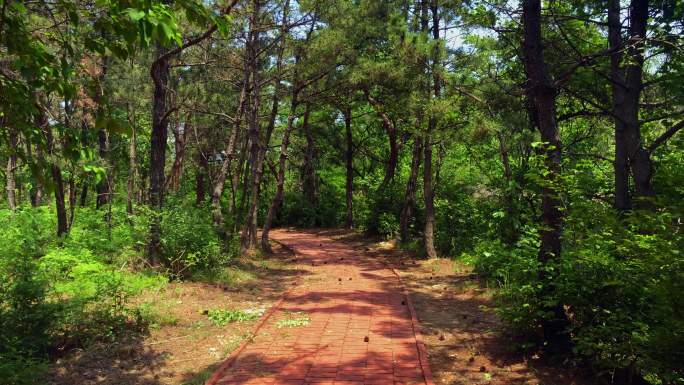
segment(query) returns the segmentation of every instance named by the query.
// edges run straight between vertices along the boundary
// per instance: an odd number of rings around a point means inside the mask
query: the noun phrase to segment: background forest
[[[279,226],[353,228],[398,241],[421,258],[461,258],[497,291],[499,314],[519,337],[521,349],[538,349],[621,383],[684,384],[684,235],[684,139],[684,3],[680,0],[457,1],[451,0],[168,0],[26,1],[0,0],[0,156],[4,193],[0,201],[0,375],[3,383],[39,382],[41,368],[55,356],[99,339],[115,339],[124,330],[148,327],[151,317],[129,299],[143,290],[174,280],[221,281],[236,255],[254,250],[269,251],[269,229]]]

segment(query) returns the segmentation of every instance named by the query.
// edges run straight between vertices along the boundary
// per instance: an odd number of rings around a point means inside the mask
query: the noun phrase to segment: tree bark
[[[620,48],[623,45],[621,32],[622,28],[620,13],[620,0],[609,0],[608,5],[608,18],[609,28],[608,37],[609,45],[613,52],[611,56],[612,98],[615,130],[614,134],[615,146],[614,173],[615,194],[614,199],[614,207],[619,211],[625,211],[631,209],[631,197],[629,189],[629,171],[627,150],[625,132],[625,123],[621,115],[623,107],[625,103],[625,90],[624,78],[621,67],[622,56],[623,54]]]
[[[85,207],[87,202],[88,188],[88,177],[84,176],[81,182],[81,191],[79,201],[79,207]],[[84,148],[89,146],[88,130],[88,126],[85,120],[81,120],[81,144]]]
[[[385,174],[381,183],[378,189],[381,192],[388,186],[394,177],[398,161],[398,155],[399,151],[398,144],[398,138],[396,126],[387,113],[383,111],[380,102],[375,99],[367,88],[363,88],[366,98],[380,116],[382,120],[383,128],[387,135],[390,153],[385,169]]]
[[[195,181],[196,203],[197,206],[204,204],[206,197],[206,190],[208,170],[209,166],[208,161],[205,154],[199,149],[198,150],[196,158],[197,166],[195,177]]]
[[[424,149],[423,184],[425,207],[424,246],[426,257],[434,259],[437,255],[434,245],[434,225],[435,221],[434,202],[434,193],[432,183],[433,176],[432,169],[432,154],[433,150],[432,135],[437,125],[437,118],[433,113],[429,119],[427,128],[424,139]],[[439,73],[440,52],[438,46],[435,46],[433,55],[432,74],[433,78],[434,98],[437,99],[441,96],[441,81]],[[439,39],[439,12],[437,0],[431,0],[433,38],[436,43]]]
[[[75,179],[72,175],[68,180],[67,187],[68,185],[68,194],[69,210],[68,227],[69,231],[73,225],[75,216],[76,198],[76,188]]]
[[[137,161],[136,130],[135,123],[134,120],[132,125],[131,123],[131,135],[129,139],[129,172],[127,184],[127,212],[129,215],[133,214],[133,204],[135,193],[135,182],[137,171]]]
[[[649,8],[649,0],[631,0],[630,7],[629,39],[626,43],[622,38],[622,25],[620,15],[620,1],[610,0],[608,5],[609,45],[614,52],[611,57],[613,112],[615,128],[615,160],[614,164],[615,184],[615,208],[621,212],[631,209],[633,204],[629,186],[630,169],[634,185],[634,198],[638,199],[637,208],[653,208],[652,198],[656,195],[652,184],[653,168],[649,151],[645,148],[641,136],[639,117],[639,104],[643,83],[643,66],[644,60],[642,51],[645,40]],[[628,57],[628,61],[623,64],[624,51]]]
[[[353,159],[353,138],[351,122],[352,120],[352,111],[350,107],[347,107],[344,112],[345,127],[346,149],[345,157],[346,167],[346,217],[345,226],[348,230],[353,228]]]
[[[96,186],[96,208],[99,209],[108,203],[111,199],[112,171],[111,171],[109,155],[110,141],[109,134],[104,126],[106,122],[104,100],[104,84],[108,68],[108,60],[106,56],[103,56],[99,74],[96,79],[96,88],[93,97],[97,109],[96,114],[96,124],[101,126],[98,129],[98,152],[101,159],[106,165],[106,178],[98,182]]]
[[[29,190],[29,194],[30,202],[32,207],[37,207],[41,205],[43,196],[43,190],[42,185],[40,180],[35,180],[35,185]],[[25,137],[27,158],[31,159],[33,158],[32,145],[30,139]],[[43,159],[43,154],[40,146],[36,146],[36,155],[37,159]]]
[[[309,102],[306,102],[303,118],[302,127],[306,140],[306,146],[304,150],[304,160],[302,172],[303,176],[303,192],[306,199],[310,203],[315,207],[318,203],[318,183],[315,164],[316,156],[315,140],[313,134],[309,121],[311,106]]]
[[[256,247],[257,219],[257,212],[259,192],[259,186],[262,172],[259,160],[262,146],[260,134],[261,129],[259,120],[260,100],[260,82],[259,69],[260,33],[259,28],[260,20],[261,0],[253,0],[252,12],[249,19],[250,29],[247,47],[249,72],[250,76],[248,105],[249,117],[249,136],[251,143],[249,161],[250,176],[249,187],[249,198],[247,202],[247,211],[243,225],[241,237],[241,250],[248,250]]]
[[[180,187],[180,183],[183,171],[183,163],[186,151],[188,139],[188,134],[190,130],[190,121],[191,117],[189,113],[182,127],[182,131],[179,123],[174,130],[173,128],[174,142],[174,162],[169,173],[169,176],[166,180],[166,184],[165,188],[168,192],[169,189],[178,190]]]
[[[415,195],[422,154],[422,141],[419,135],[414,135],[414,140],[412,152],[412,158],[409,178],[408,179],[400,219],[400,239],[403,243],[409,241],[409,225],[412,215],[413,207],[415,203]],[[418,127],[420,127],[421,122],[418,122]]]
[[[57,229],[56,233],[59,238],[68,232],[68,226],[67,213],[65,203],[64,185],[61,170],[58,164],[53,160],[50,166],[51,175],[54,185],[54,190],[55,204],[57,219]],[[53,157],[57,151],[55,140],[45,112],[39,106],[39,113],[36,118],[36,126],[42,130],[46,140],[48,154]]]
[[[544,57],[541,27],[541,0],[523,0],[523,26],[524,30],[523,53],[523,60],[528,82],[526,92],[534,108],[536,125],[541,135],[542,146],[539,150],[544,157],[544,164],[547,174],[547,182],[542,188],[542,204],[541,224],[539,229],[540,243],[538,258],[543,267],[561,256],[561,239],[563,220],[559,192],[555,184],[559,181],[561,158],[561,146],[556,117],[556,101],[557,91],[548,73]],[[569,346],[569,339],[564,332],[568,322],[561,304],[547,306],[544,310],[549,311],[554,316],[542,319],[542,327],[548,350],[554,352],[565,351]],[[539,276],[545,284],[545,295],[553,295],[553,277],[541,267]]]
[[[147,254],[150,264],[154,266],[159,265],[162,260],[161,233],[161,212],[164,200],[164,185],[165,175],[164,170],[166,159],[166,144],[168,136],[168,126],[167,89],[169,77],[169,57],[165,55],[167,51],[159,45],[157,49],[157,58],[151,66],[151,74],[154,84],[152,119],[152,129],[150,151],[150,177],[149,204],[153,212],[150,224],[149,241],[147,248]]]
[[[17,203],[15,193],[16,189],[15,172],[17,165],[17,158],[15,150],[18,144],[18,136],[15,130],[9,128],[9,149],[10,153],[6,168],[6,187],[8,206],[11,211],[15,211],[17,207]]]
[[[211,199],[213,223],[220,235],[225,239],[226,233],[222,228],[223,222],[223,216],[221,206],[221,197],[223,194],[226,179],[231,168],[231,164],[234,157],[234,150],[241,124],[241,118],[244,111],[247,87],[248,87],[246,78],[242,86],[237,108],[233,131],[230,135],[225,152],[225,157],[222,161],[221,167],[217,175],[212,191],[212,197]]]
[[[503,226],[502,237],[505,242],[509,245],[514,245],[518,238],[517,231],[514,224],[516,212],[515,203],[515,197],[513,179],[513,175],[510,164],[510,158],[503,133],[497,131],[497,137],[499,144],[499,151],[503,169],[504,182],[507,184],[504,187],[504,206],[506,211],[507,219]]]

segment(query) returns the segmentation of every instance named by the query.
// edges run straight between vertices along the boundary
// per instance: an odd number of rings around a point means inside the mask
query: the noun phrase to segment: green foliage
[[[382,236],[386,239],[391,239],[396,237],[399,231],[399,224],[398,220],[395,215],[388,213],[380,213],[378,220],[378,234]]]
[[[253,320],[259,318],[263,313],[263,309],[249,309],[245,310],[225,309],[211,309],[207,311],[207,316],[212,323],[217,326],[224,326],[229,323],[236,322],[241,322]]]
[[[684,342],[683,326],[684,318],[680,312],[681,306],[684,258],[681,254],[682,240],[673,231],[673,221],[669,215],[635,212],[619,220],[608,211],[597,217],[597,208],[582,207],[581,211],[572,212],[568,222],[575,230],[572,235],[575,239],[565,239],[563,257],[554,264],[541,265],[536,258],[538,241],[534,232],[526,232],[512,249],[494,241],[481,244],[474,251],[478,257],[475,271],[499,283],[501,289],[498,295],[500,315],[519,333],[534,338],[538,336],[537,326],[544,318],[553,316],[544,310],[557,303],[562,303],[571,322],[568,330],[575,345],[574,350],[579,356],[589,360],[601,371],[610,372],[616,369],[634,369],[659,383],[677,383],[681,377],[679,346]],[[541,268],[554,280],[540,279]],[[621,226],[622,221],[631,224],[627,229]],[[527,339],[523,346],[532,346]]]
[[[201,271],[225,267],[231,257],[230,250],[224,252],[214,230],[211,220],[211,214],[208,208],[198,208],[178,202],[177,206],[170,203],[170,208],[165,211],[162,217],[162,246],[172,278],[184,278]]]
[[[11,379],[12,384],[31,383],[41,372],[49,350],[88,346],[91,342],[112,340],[122,333],[129,333],[146,325],[130,298],[144,290],[162,287],[167,280],[163,276],[132,272],[108,263],[114,260],[121,260],[106,243],[107,238],[91,241],[89,237],[99,237],[109,227],[88,218],[97,216],[88,210],[83,210],[84,228],[74,227],[74,238],[55,240],[51,230],[53,216],[48,207],[37,210],[20,210],[13,215],[4,210],[0,211],[0,218],[6,231],[0,234],[0,326],[4,332],[0,335],[0,376]],[[123,241],[131,241],[133,230],[123,231],[124,223],[114,226]],[[124,252],[130,245],[117,251]]]

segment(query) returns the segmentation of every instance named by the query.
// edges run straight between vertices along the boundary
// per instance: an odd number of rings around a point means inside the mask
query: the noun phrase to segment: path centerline
[[[414,332],[415,326],[401,282],[391,269],[351,245],[315,233],[280,230],[272,233],[272,238],[294,250],[298,260],[306,269],[301,284],[292,289],[276,306],[247,345],[238,352],[208,381],[207,385],[285,385],[325,384],[370,385],[430,384],[429,368],[422,369],[418,339]]]

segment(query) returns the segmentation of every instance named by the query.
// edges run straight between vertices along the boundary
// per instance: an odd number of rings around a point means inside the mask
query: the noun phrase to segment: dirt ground
[[[158,315],[158,321],[146,336],[135,334],[125,337],[114,343],[96,345],[84,350],[74,351],[53,363],[45,383],[52,385],[94,384],[141,385],[201,385],[218,366],[244,339],[249,337],[252,327],[257,320],[229,323],[225,326],[214,326],[205,313],[209,309],[250,309],[267,310],[295,280],[301,267],[292,261],[291,252],[274,243],[274,255],[264,258],[245,258],[238,263],[243,278],[233,286],[186,282],[168,284],[162,291],[146,293],[135,301],[151,304]]]
[[[408,290],[416,310],[429,356],[430,367],[437,385],[477,385],[481,384],[502,385],[592,385],[596,383],[591,379],[582,377],[579,371],[562,365],[544,362],[537,355],[521,353],[494,311],[493,291],[484,287],[469,267],[448,259],[418,260],[409,252],[397,249],[392,242],[380,242],[369,240],[358,234],[335,230],[336,237],[343,241],[357,243],[359,247],[380,258],[384,258],[397,271]]]

